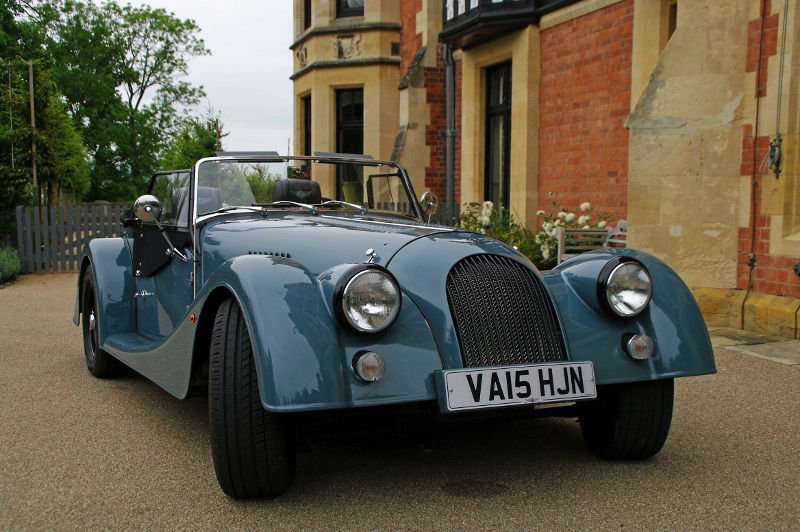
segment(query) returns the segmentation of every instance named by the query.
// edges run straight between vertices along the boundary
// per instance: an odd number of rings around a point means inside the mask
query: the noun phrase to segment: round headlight
[[[645,309],[650,300],[652,292],[652,283],[649,273],[643,264],[634,259],[628,258],[618,258],[609,262],[600,274],[599,296],[604,305],[615,314],[621,317],[632,317],[637,315]]]
[[[342,324],[359,332],[370,333],[376,333],[388,328],[399,313],[401,302],[401,295],[399,287],[393,276],[387,271],[382,268],[370,265],[357,267],[340,281],[341,290],[337,290],[336,311]]]

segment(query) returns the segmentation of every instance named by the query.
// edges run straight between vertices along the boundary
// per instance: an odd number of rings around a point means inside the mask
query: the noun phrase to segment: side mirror
[[[158,219],[161,213],[161,205],[157,198],[151,195],[142,195],[134,202],[133,209],[136,218],[143,222],[148,222],[152,220],[157,226],[169,246],[167,253],[170,256],[176,256],[184,262],[188,262],[188,258],[173,245],[167,234]]]
[[[161,206],[159,200],[155,197],[151,195],[142,195],[134,202],[133,209],[135,217],[143,222],[148,222],[152,219],[156,220],[160,217],[161,211]]]
[[[423,211],[423,215],[427,217],[427,221],[430,222],[432,217],[436,213],[439,203],[437,196],[431,191],[427,191],[421,196],[420,201]]]

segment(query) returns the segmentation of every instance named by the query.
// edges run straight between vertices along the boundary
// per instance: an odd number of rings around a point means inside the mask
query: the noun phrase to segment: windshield
[[[308,158],[293,159],[276,157],[259,160],[244,160],[232,158],[217,158],[204,160],[197,165],[197,216],[239,207],[265,206],[287,208],[293,207],[280,201],[304,205],[311,205],[340,210],[356,208],[395,214],[402,214],[418,217],[417,208],[411,187],[402,171],[392,164],[370,161],[366,164],[355,162],[341,162]]]

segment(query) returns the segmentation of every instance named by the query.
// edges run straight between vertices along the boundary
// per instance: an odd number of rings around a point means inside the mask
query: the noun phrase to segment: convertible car
[[[85,247],[80,270],[74,322],[82,327],[87,368],[97,378],[114,377],[131,368],[179,398],[207,388],[213,462],[221,489],[231,497],[277,496],[288,489],[295,475],[295,457],[301,436],[319,430],[322,418],[348,420],[365,413],[415,412],[428,420],[476,419],[506,416],[576,416],[589,450],[606,459],[645,459],[659,452],[669,435],[676,377],[715,373],[712,349],[702,316],[688,288],[668,266],[652,256],[626,248],[583,253],[551,271],[539,271],[519,251],[481,234],[430,223],[438,201],[429,191],[417,199],[405,170],[392,162],[356,155],[328,154],[288,157],[272,152],[238,152],[202,159],[190,169],[155,173],[148,194],[137,198],[121,238],[94,239]]]

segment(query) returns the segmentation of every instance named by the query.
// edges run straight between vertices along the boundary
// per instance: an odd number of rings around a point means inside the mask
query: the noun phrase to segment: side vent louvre
[[[291,258],[291,255],[288,253],[265,252],[259,251],[248,251],[249,256],[250,255],[258,255],[278,257],[285,258]]]

